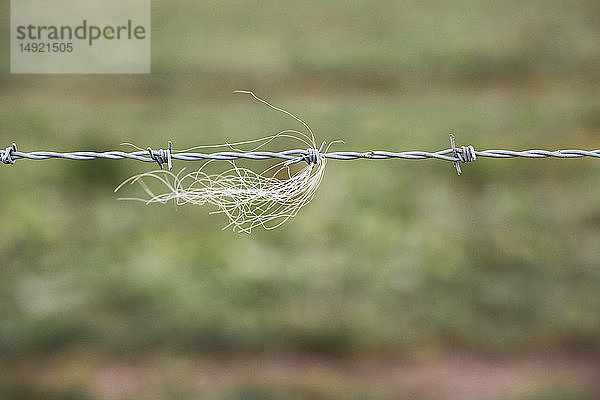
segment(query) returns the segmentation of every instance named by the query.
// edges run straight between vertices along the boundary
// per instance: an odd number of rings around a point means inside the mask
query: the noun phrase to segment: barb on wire
[[[461,170],[460,163],[470,162],[476,160],[476,152],[473,146],[461,146],[460,148],[456,148],[455,143],[455,138],[453,134],[449,134],[451,146],[453,152],[453,156],[458,160],[454,162],[458,175],[460,176],[462,172]]]
[[[171,170],[172,168],[172,142],[168,140],[168,146],[167,150],[163,150],[153,151],[150,146],[147,148],[150,158],[157,162],[161,170],[163,169],[163,163],[167,163],[168,169]]]
[[[292,165],[301,161],[305,161],[308,164],[315,164],[320,165],[323,154],[322,154],[325,149],[326,143],[327,142],[323,142],[321,146],[317,151],[317,149],[309,148],[306,150],[306,154],[304,154],[286,162],[282,165],[286,166]]]

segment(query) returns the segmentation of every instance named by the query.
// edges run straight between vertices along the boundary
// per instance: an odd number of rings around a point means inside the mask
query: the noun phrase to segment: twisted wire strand
[[[148,151],[125,152],[119,151],[98,152],[88,151],[66,152],[43,151],[25,152],[6,150],[0,150],[0,158],[12,161],[23,159],[37,160],[56,159],[82,160],[105,159],[115,160],[124,159],[130,159],[145,162],[157,162],[156,157],[150,157]],[[267,152],[263,151],[253,152],[222,152],[204,153],[190,152],[172,153],[170,157],[174,160],[187,161],[222,160],[228,161],[242,159],[256,160],[279,159],[299,162],[314,157],[313,149],[304,150],[299,149],[276,152]],[[320,153],[323,158],[341,160],[369,159],[373,160],[392,159],[418,160],[427,159],[437,159],[452,162],[467,162],[464,158],[460,158],[453,155],[453,148],[435,152],[417,151],[391,152],[387,151],[370,151],[366,152],[340,151]],[[590,157],[600,158],[600,150],[585,150],[573,149],[552,151],[537,149],[520,151],[496,149],[488,150],[474,150],[475,157],[498,158],[574,158]],[[158,152],[152,149],[152,153]]]

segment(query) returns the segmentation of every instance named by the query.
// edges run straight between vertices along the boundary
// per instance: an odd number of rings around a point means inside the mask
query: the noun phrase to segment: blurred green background
[[[452,164],[440,161],[330,161],[314,201],[278,230],[239,234],[221,229],[227,221],[208,207],[175,207],[116,201],[113,190],[122,180],[155,167],[132,161],[22,161],[0,168],[0,397],[4,399],[394,399],[595,399],[600,389],[600,167],[597,160],[479,160],[466,166],[458,178]],[[154,1],[152,5],[152,75],[9,75],[9,1],[0,0],[0,145],[4,148],[14,140],[22,151],[122,150],[121,141],[162,149],[170,138],[178,148],[256,138],[298,125],[233,90],[248,89],[308,121],[320,141],[346,140],[334,150],[440,150],[448,147],[448,132],[456,133],[458,144],[471,144],[477,149],[600,148],[600,3],[592,0],[460,1]],[[194,166],[176,161],[175,169]]]

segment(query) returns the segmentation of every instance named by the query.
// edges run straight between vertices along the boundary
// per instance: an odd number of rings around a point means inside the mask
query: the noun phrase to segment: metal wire
[[[145,162],[157,162],[162,169],[162,163],[167,163],[170,170],[171,160],[190,161],[221,160],[235,160],[242,159],[255,160],[276,159],[287,160],[287,165],[302,161],[315,162],[321,158],[337,160],[346,160],[367,159],[372,160],[395,159],[414,160],[435,159],[453,162],[457,168],[457,173],[461,174],[459,163],[471,162],[480,157],[499,159],[514,158],[576,158],[589,157],[600,158],[600,150],[582,150],[574,149],[549,151],[537,149],[520,151],[508,150],[476,150],[471,146],[455,147],[454,138],[451,134],[451,148],[435,152],[417,151],[392,152],[388,151],[370,151],[366,152],[340,151],[323,153],[323,146],[319,149],[297,149],[278,152],[255,151],[251,152],[233,152],[229,151],[208,153],[188,152],[173,152],[171,144],[167,150],[153,150],[129,152],[114,151],[104,152],[83,151],[71,152],[38,151],[30,152],[17,151],[15,144],[5,149],[0,151],[0,160],[6,164],[14,164],[15,160],[24,159],[35,160],[58,159],[81,160],[106,159],[114,160],[123,159],[130,159]]]

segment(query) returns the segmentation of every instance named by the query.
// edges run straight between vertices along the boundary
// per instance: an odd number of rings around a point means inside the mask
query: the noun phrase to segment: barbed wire
[[[259,151],[240,152],[236,151],[223,151],[210,153],[188,152],[174,152],[170,140],[167,149],[155,150],[149,149],[132,152],[113,151],[101,152],[87,151],[65,152],[43,151],[24,152],[18,151],[15,143],[0,152],[0,159],[5,164],[14,164],[16,160],[22,159],[37,160],[57,159],[80,160],[107,159],[113,160],[130,159],[145,162],[156,162],[162,170],[165,163],[170,171],[172,167],[172,160],[191,161],[223,160],[227,161],[238,160],[257,160],[276,159],[287,160],[286,165],[290,165],[302,161],[309,163],[318,163],[320,159],[345,160],[367,159],[372,160],[397,159],[412,160],[435,159],[453,162],[459,175],[461,174],[460,164],[474,161],[479,157],[498,159],[515,158],[578,158],[587,157],[600,158],[600,150],[587,150],[571,149],[554,151],[537,149],[519,151],[498,149],[482,150],[476,150],[471,146],[455,146],[454,135],[450,134],[451,148],[434,152],[420,151],[405,151],[401,152],[381,151],[369,151],[365,152],[345,151],[323,152],[325,143],[320,148],[296,149],[277,152]]]

